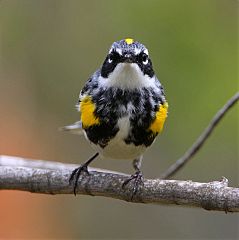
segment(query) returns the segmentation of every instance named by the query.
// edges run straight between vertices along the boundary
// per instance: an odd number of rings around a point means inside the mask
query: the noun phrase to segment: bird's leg
[[[78,185],[78,181],[81,173],[84,172],[88,174],[89,175],[88,169],[88,165],[100,154],[98,153],[95,154],[89,159],[79,167],[73,170],[69,179],[69,183],[71,184],[71,183],[74,179],[74,186],[73,191],[74,189],[74,195],[76,195],[76,190]]]
[[[141,171],[140,170],[142,160],[142,156],[138,158],[133,161],[133,166],[136,171],[135,174],[131,175],[131,177],[125,180],[122,186],[123,189],[130,181],[134,180],[133,190],[131,200],[132,200],[134,196],[137,192],[139,187],[139,184],[143,184],[143,175]]]

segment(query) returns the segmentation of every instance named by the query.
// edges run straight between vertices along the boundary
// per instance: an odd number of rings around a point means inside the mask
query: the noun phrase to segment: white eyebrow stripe
[[[115,49],[115,50],[118,54],[122,55],[122,49],[118,48]]]
[[[118,48],[112,48],[109,50],[109,54],[113,52],[111,51],[115,51],[119,54],[122,55],[122,49]]]
[[[143,52],[147,55],[149,55],[149,53],[147,49],[146,48]]]
[[[135,48],[134,51],[135,51],[135,55],[137,55],[141,53],[141,49],[137,48]]]

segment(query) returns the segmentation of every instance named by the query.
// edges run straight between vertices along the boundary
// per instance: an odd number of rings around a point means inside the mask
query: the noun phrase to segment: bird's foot
[[[123,190],[127,184],[133,180],[134,180],[133,189],[132,193],[131,200],[133,200],[133,198],[137,192],[139,188],[140,185],[143,185],[143,175],[141,171],[139,170],[138,170],[134,173],[136,174],[131,175],[131,177],[127,179],[123,182],[122,186]]]
[[[76,195],[76,190],[78,185],[78,181],[80,176],[83,172],[87,174],[88,175],[89,175],[88,166],[88,164],[84,163],[86,164],[83,164],[79,167],[73,170],[69,179],[69,181],[70,185],[73,181],[74,188],[73,189],[74,195]]]
[[[89,175],[88,166],[99,154],[100,153],[97,153],[95,154],[89,159],[79,167],[72,171],[71,175],[69,179],[69,183],[71,184],[74,179],[74,186],[73,191],[74,189],[74,195],[76,195],[76,190],[78,185],[78,181],[81,174],[81,173],[85,172],[88,176]]]

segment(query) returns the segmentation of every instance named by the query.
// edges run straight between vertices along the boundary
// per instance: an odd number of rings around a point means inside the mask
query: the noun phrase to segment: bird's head
[[[142,44],[130,38],[126,38],[128,39],[121,40],[113,43],[110,49],[102,66],[101,71],[101,76],[104,78],[108,78],[112,75],[121,74],[126,71],[130,72],[135,72],[141,77],[145,76],[151,78],[155,75],[153,70],[152,63],[149,57],[149,53],[146,47]]]

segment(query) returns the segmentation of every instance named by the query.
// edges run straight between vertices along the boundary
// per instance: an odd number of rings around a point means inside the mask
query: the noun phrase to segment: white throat
[[[145,87],[149,87],[155,84],[154,82],[154,78],[155,77],[151,78],[147,75],[144,75],[137,64],[135,63],[119,63],[114,70],[108,77],[109,78],[103,78],[101,82],[104,86],[109,87],[117,87],[123,89],[132,89]]]

